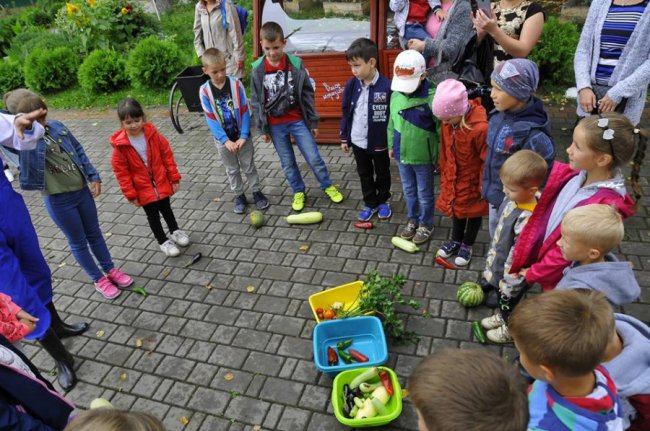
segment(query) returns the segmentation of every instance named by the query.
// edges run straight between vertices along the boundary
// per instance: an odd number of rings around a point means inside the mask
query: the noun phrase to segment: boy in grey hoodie
[[[562,220],[561,227],[561,237],[558,244],[565,259],[574,263],[565,270],[563,277],[555,288],[560,289],[585,288],[602,292],[613,306],[620,306],[634,302],[640,296],[640,287],[635,278],[630,262],[621,262],[610,252],[620,244],[624,236],[624,228],[621,216],[614,207],[602,204],[591,204],[574,208],[567,213]]]

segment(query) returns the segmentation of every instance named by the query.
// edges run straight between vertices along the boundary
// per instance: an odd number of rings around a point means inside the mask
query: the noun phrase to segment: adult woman
[[[223,52],[227,60],[226,73],[231,76],[243,77],[245,54],[243,36],[236,8],[229,0],[200,0],[195,6],[194,31],[194,47],[199,58],[207,48],[216,48]]]
[[[492,16],[488,16],[483,10],[478,9],[474,15],[473,24],[480,36],[487,35],[491,36],[495,43],[494,52],[494,67],[502,61],[514,58],[526,58],[536,45],[542,33],[545,17],[542,7],[537,3],[527,0],[500,0],[492,4]]]
[[[622,112],[634,125],[639,124],[645,103],[648,85],[650,81],[650,10],[647,0],[594,0],[590,7],[574,59],[574,65],[577,88],[579,92],[577,114],[582,117],[593,112]]]

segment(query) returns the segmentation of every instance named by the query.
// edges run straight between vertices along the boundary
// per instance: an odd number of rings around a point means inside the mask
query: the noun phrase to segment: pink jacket
[[[544,241],[544,237],[553,206],[558,196],[569,180],[579,174],[579,171],[572,170],[567,164],[556,161],[536,207],[532,215],[518,239],[514,249],[513,260],[510,273],[516,273],[527,267],[526,280],[529,284],[540,283],[544,292],[553,289],[562,277],[564,269],[571,263],[564,259],[557,242],[561,236],[559,225]],[[591,204],[607,204],[615,206],[624,219],[634,214],[634,203],[629,195],[622,196],[612,189],[601,188],[592,196],[580,202],[575,206],[581,206]]]

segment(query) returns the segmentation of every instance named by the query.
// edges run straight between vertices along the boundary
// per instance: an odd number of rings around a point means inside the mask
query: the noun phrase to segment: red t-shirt
[[[289,58],[285,55],[278,66],[274,66],[269,63],[268,58],[264,58],[265,74],[263,85],[265,92],[265,100],[269,100],[276,92],[284,88],[284,77],[285,65]],[[291,64],[289,64],[288,71],[287,84],[290,90],[290,101],[292,106],[285,115],[278,117],[267,116],[268,124],[273,125],[281,124],[303,120],[303,117],[296,99],[297,97],[297,92],[294,86],[294,83]]]
[[[409,11],[406,22],[421,23],[426,23],[428,13],[430,9],[429,4],[427,0],[409,0]]]

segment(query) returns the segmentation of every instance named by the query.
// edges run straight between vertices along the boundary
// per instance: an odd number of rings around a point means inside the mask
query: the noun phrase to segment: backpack
[[[246,9],[236,4],[234,4],[237,12],[237,16],[239,20],[242,33],[243,35],[246,31],[248,22],[248,17],[249,11]],[[223,0],[220,6],[222,14],[222,24],[225,30],[229,29],[228,28],[226,8],[226,0]]]

